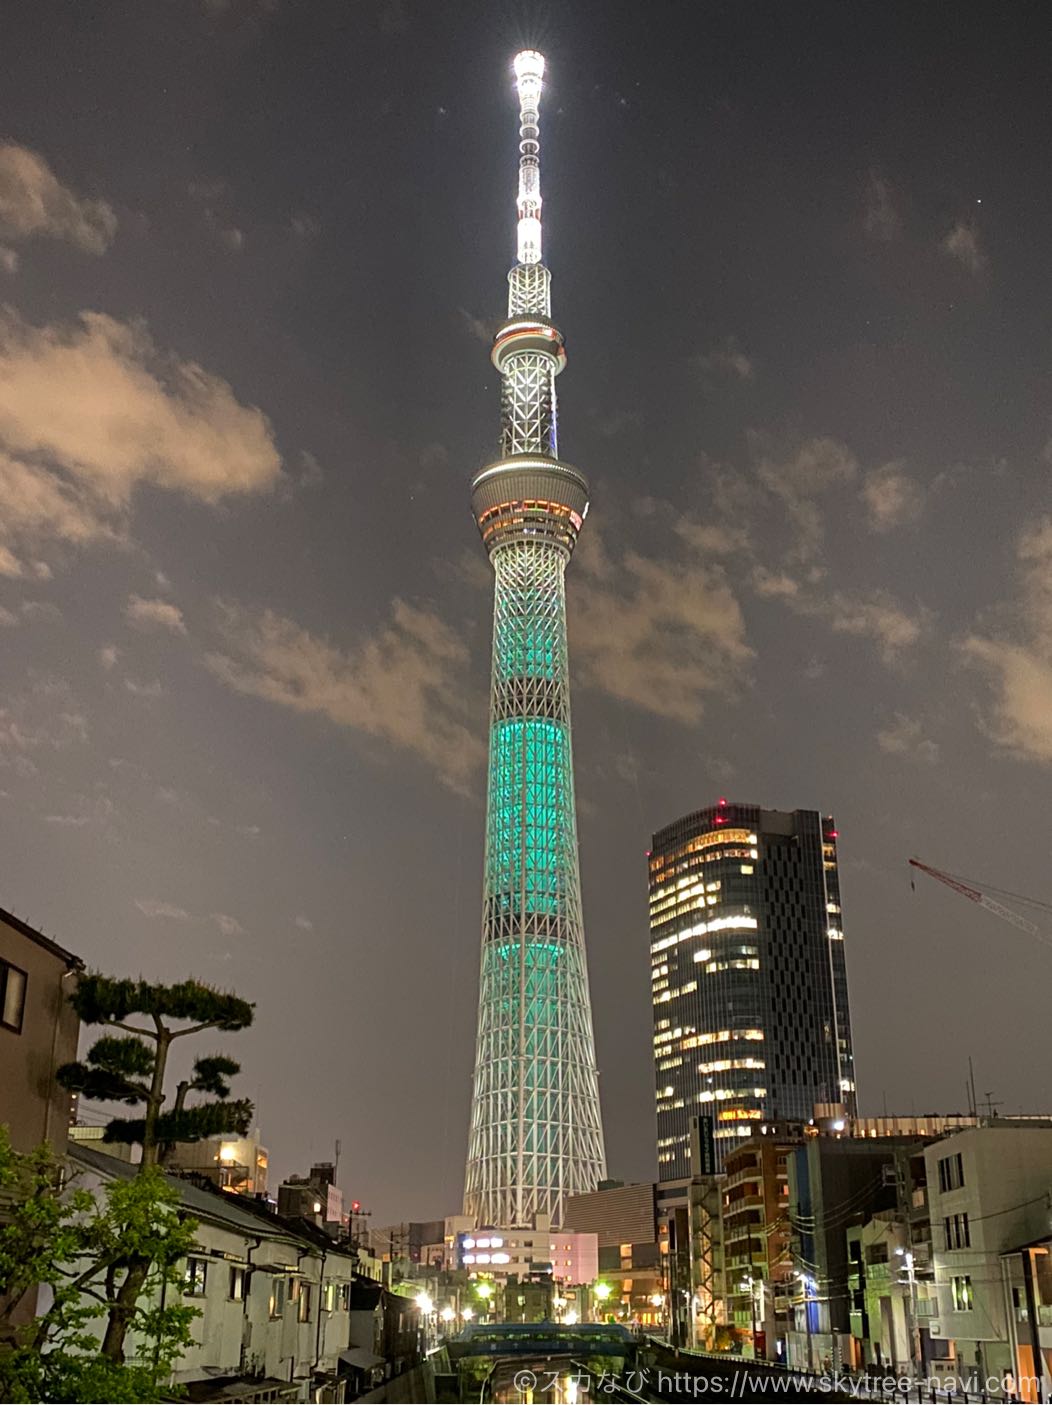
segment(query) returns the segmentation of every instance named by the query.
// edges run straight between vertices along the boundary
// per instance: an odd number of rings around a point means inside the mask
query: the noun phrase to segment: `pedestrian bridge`
[[[471,1324],[445,1344],[458,1376],[460,1400],[507,1402],[581,1402],[593,1397],[578,1384],[585,1378],[612,1382],[634,1366],[639,1339],[619,1324],[567,1324],[544,1321],[528,1323]]]

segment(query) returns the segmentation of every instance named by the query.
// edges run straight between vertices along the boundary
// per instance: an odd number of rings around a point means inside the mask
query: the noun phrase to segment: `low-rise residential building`
[[[789,1301],[794,1279],[794,1265],[790,1245],[788,1159],[805,1137],[800,1123],[763,1123],[755,1135],[727,1152],[724,1160],[723,1209],[723,1243],[727,1321],[734,1326],[748,1356],[784,1360],[789,1323]]]
[[[1052,1232],[1035,1241],[1013,1245],[1001,1253],[1005,1306],[1009,1329],[1011,1370],[1015,1377],[1020,1400],[1052,1399]]]
[[[26,1152],[46,1141],[60,1154],[65,1150],[75,1100],[57,1081],[56,1072],[62,1064],[76,1060],[80,1022],[68,999],[83,961],[11,913],[0,908],[0,1124],[7,1126],[15,1150]]]
[[[926,1175],[925,1142],[891,1145],[884,1180],[895,1178],[897,1208],[878,1210],[871,1218],[864,1214],[846,1226],[850,1318],[853,1347],[850,1358],[854,1364],[881,1372],[890,1368],[895,1375],[927,1378],[934,1371],[930,1324],[937,1317]]]
[[[334,1163],[324,1162],[312,1166],[307,1176],[291,1175],[278,1186],[277,1208],[281,1215],[307,1218],[322,1226],[335,1237],[339,1237],[349,1225],[343,1211],[343,1194],[335,1183],[336,1168]]]
[[[1052,1227],[1052,1122],[992,1119],[984,1125],[956,1132],[929,1145],[925,1151],[938,1318],[931,1322],[932,1345],[941,1344],[938,1361],[945,1373],[960,1378],[975,1374],[985,1380],[1011,1370],[1022,1376],[1037,1376],[1037,1366],[1043,1364],[1044,1390],[1047,1394],[1052,1376],[1052,1334],[1041,1337],[1040,1301],[1048,1283],[1047,1259],[1039,1252]],[[1030,1331],[1031,1325],[1040,1337],[1036,1357]]]
[[[196,1142],[177,1142],[165,1160],[166,1169],[179,1173],[188,1172],[211,1181],[217,1188],[241,1195],[266,1195],[268,1187],[269,1155],[258,1128],[245,1138],[233,1135],[204,1138]]]
[[[185,1260],[183,1299],[201,1310],[191,1329],[194,1343],[179,1363],[172,1380],[195,1402],[261,1400],[344,1401],[350,1384],[355,1393],[416,1364],[419,1359],[419,1310],[411,1300],[400,1300],[401,1316],[416,1317],[411,1335],[402,1329],[393,1354],[385,1314],[385,1288],[360,1274],[358,1257],[349,1245],[337,1243],[311,1220],[280,1216],[261,1199],[240,1197],[181,1176],[169,1176],[187,1212],[197,1223],[195,1252]],[[83,1143],[70,1147],[70,1159],[87,1187],[135,1175],[136,1167]],[[382,1309],[379,1335],[370,1326],[362,1343],[352,1336],[352,1318],[363,1294],[372,1294]],[[141,1345],[133,1339],[129,1344],[130,1360]]]
[[[847,1229],[898,1207],[898,1189],[894,1168],[895,1148],[915,1145],[914,1139],[809,1135],[788,1157],[788,1209],[796,1285],[792,1306],[792,1325],[788,1333],[787,1358],[789,1365],[803,1370],[862,1366],[859,1344],[852,1333],[852,1290],[849,1281],[855,1269],[848,1256]]]

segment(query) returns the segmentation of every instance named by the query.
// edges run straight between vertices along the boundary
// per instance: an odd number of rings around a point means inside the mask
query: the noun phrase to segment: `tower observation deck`
[[[472,481],[472,510],[495,574],[490,732],[478,1031],[464,1209],[481,1226],[526,1226],[542,1215],[561,1225],[565,1196],[593,1190],[606,1173],[582,917],[572,756],[564,574],[588,509],[588,486],[583,474],[558,456],[556,381],[566,362],[563,336],[551,319],[550,272],[542,261],[539,124],[544,58],[525,50],[513,62],[520,107],[517,260],[509,273],[508,316],[495,335],[491,358],[501,377],[500,457],[480,470]]]

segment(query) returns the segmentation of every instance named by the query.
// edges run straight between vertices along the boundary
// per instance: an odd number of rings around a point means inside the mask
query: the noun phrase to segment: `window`
[[[351,1285],[348,1281],[339,1285],[339,1295],[338,1306],[341,1311],[349,1311],[350,1307]]]
[[[272,1319],[281,1317],[284,1311],[286,1299],[286,1280],[282,1278],[275,1278],[272,1282],[269,1303],[269,1315]]]
[[[324,1312],[331,1312],[335,1309],[337,1301],[337,1286],[335,1282],[331,1280],[327,1280],[324,1285],[323,1290],[322,1305]]]
[[[229,1279],[229,1296],[231,1300],[242,1301],[245,1295],[246,1273],[245,1269],[240,1267],[231,1267]]]
[[[951,1277],[951,1288],[954,1311],[961,1312],[972,1311],[974,1304],[971,1275],[964,1275]]]
[[[207,1260],[196,1258],[188,1258],[185,1265],[183,1294],[187,1296],[204,1296],[206,1291],[206,1285],[208,1264]]]
[[[961,1249],[970,1247],[970,1236],[969,1221],[967,1213],[961,1213],[944,1218],[943,1224],[945,1240],[945,1248],[950,1249]]]
[[[941,1192],[947,1192],[962,1187],[964,1182],[962,1153],[958,1153],[940,1159],[938,1163],[939,1185]]]
[[[0,1025],[16,1033],[21,1033],[23,1020],[27,977],[24,971],[6,962],[0,961]]]
[[[298,1295],[298,1309],[297,1320],[301,1323],[309,1323],[311,1319],[310,1311],[311,1307],[311,1286],[306,1283],[300,1283]]]

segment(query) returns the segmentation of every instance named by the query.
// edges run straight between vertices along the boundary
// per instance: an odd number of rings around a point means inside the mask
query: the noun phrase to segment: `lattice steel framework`
[[[581,473],[557,458],[555,377],[566,363],[562,336],[550,319],[550,275],[541,260],[538,109],[544,60],[530,51],[515,59],[520,111],[518,262],[509,275],[508,318],[496,335],[492,357],[502,377],[500,460],[475,475],[471,504],[496,574],[479,1016],[465,1206],[478,1225],[525,1226],[544,1214],[559,1226],[565,1196],[593,1189],[606,1174],[581,909],[569,701],[564,572],[587,510],[587,485]]]

